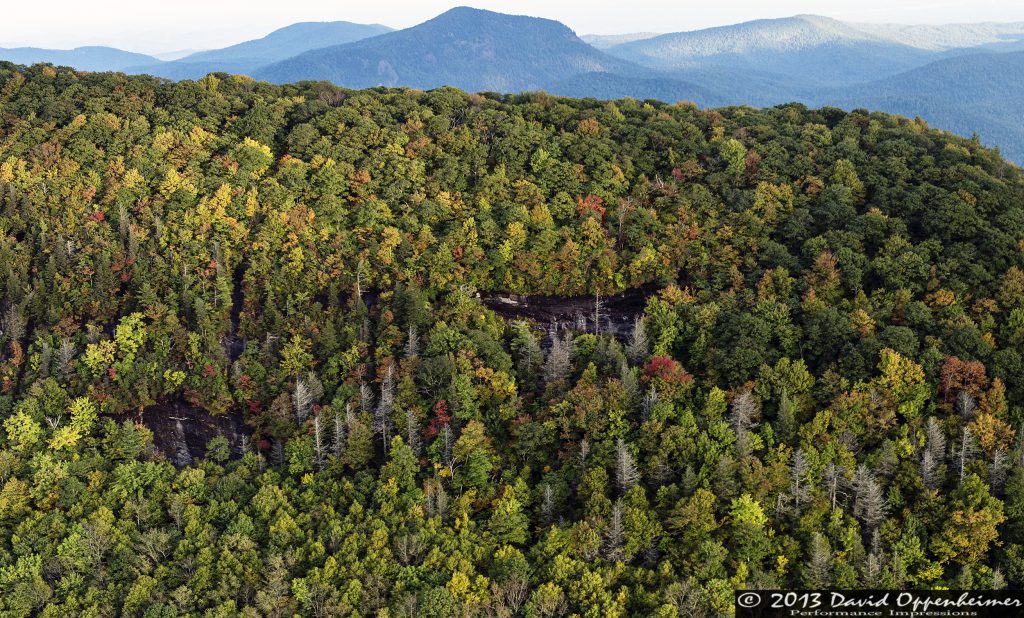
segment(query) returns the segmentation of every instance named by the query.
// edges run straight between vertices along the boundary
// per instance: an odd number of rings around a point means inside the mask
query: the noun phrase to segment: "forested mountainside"
[[[1020,170],[976,143],[885,114],[789,106],[700,110],[692,105],[383,89],[352,92],[321,83],[275,86],[225,74],[181,82],[0,63],[0,609],[6,616],[693,616],[729,612],[739,587],[994,587],[1024,585],[1024,470],[1019,432],[1024,418],[1024,184]],[[557,295],[592,310],[574,321],[530,322],[530,298]],[[643,312],[625,332],[605,326],[622,304],[602,300],[617,293],[647,296]],[[171,426],[192,437],[184,458],[153,446]]]
[[[855,105],[926,118],[930,125],[963,135],[978,134],[985,142],[997,143],[993,140],[997,135],[1000,152],[1019,163],[1024,160],[1024,133],[1019,132],[1017,119],[1024,115],[1024,51],[993,54],[987,53],[960,56],[937,62],[899,75],[840,91],[822,93],[819,100],[844,107]]]
[[[178,79],[199,79],[210,73],[242,74],[279,83],[324,79],[347,89],[384,86],[432,89],[448,86],[465,90],[510,93],[542,90],[555,95],[576,97],[657,99],[667,101],[692,101],[703,107],[742,105],[768,107],[797,101],[811,107],[836,106],[848,110],[863,108],[925,119],[932,126],[968,137],[977,135],[984,145],[999,148],[1002,155],[1020,165],[1024,160],[1024,127],[1021,118],[1021,56],[1010,52],[1024,50],[1024,23],[998,23],[927,25],[855,24],[815,15],[765,19],[686,32],[577,36],[567,25],[551,20],[457,6],[421,24],[395,31],[381,25],[344,22],[304,22],[278,29],[266,36],[224,48],[197,52],[170,62],[101,46],[71,50],[0,48],[0,59],[22,64],[47,62],[90,71],[119,71]]]

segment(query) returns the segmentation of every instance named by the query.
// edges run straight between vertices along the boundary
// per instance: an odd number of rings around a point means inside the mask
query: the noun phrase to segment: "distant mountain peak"
[[[505,14],[485,9],[481,9],[465,5],[461,5],[452,8],[438,15],[440,17],[447,15],[469,15],[473,14],[480,15],[504,16]]]
[[[503,13],[466,6],[459,6],[451,9],[413,28],[431,24],[456,23],[467,26],[496,25],[529,24],[536,27],[547,27],[575,35],[571,28],[556,20],[525,15]]]
[[[454,7],[436,16],[433,20],[449,17],[464,17],[468,16],[485,17],[499,19],[521,17],[521,15],[510,14],[463,5]]]
[[[362,87],[382,85],[427,88],[451,85],[470,91],[490,90],[508,92],[539,89],[581,73],[617,71],[630,73],[645,72],[640,67],[598,51],[581,40],[565,24],[549,19],[506,14],[466,7],[457,7],[418,25],[354,43],[310,51],[259,71],[256,76],[274,81],[294,81],[300,79],[326,79],[347,87]]]
[[[343,21],[325,22],[299,22],[273,31],[261,38],[244,42],[220,49],[202,51],[159,65],[133,67],[140,71],[174,79],[197,78],[209,73],[218,71],[251,74],[261,67],[292,57],[307,51],[360,40],[391,32],[391,28],[378,24],[361,24]]]
[[[672,33],[624,44],[620,47],[651,56],[676,56],[703,57],[726,53],[739,54],[758,50],[781,51],[810,48],[827,44],[881,39],[852,27],[840,21],[823,16],[806,14],[791,17],[756,20],[728,26],[722,26],[692,31]]]
[[[227,59],[234,60],[266,59],[270,61],[280,60],[313,49],[350,42],[393,31],[389,27],[378,24],[361,24],[344,21],[326,21],[322,22],[299,22],[275,30],[261,38],[247,41],[221,49],[205,51],[187,57],[182,61],[189,62]]]
[[[134,65],[159,62],[155,57],[109,47],[92,45],[66,50],[47,49],[28,47],[5,49],[0,49],[0,59],[22,64],[48,63],[69,66],[85,71],[124,70]]]

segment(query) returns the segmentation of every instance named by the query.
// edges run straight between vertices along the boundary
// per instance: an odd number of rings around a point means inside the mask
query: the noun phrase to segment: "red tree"
[[[939,393],[947,403],[952,403],[961,392],[966,392],[976,398],[983,392],[987,383],[986,371],[984,365],[977,361],[964,361],[956,357],[948,357],[943,364],[940,375]]]
[[[442,399],[435,404],[434,411],[434,416],[424,431],[425,437],[429,440],[437,436],[442,427],[451,423],[451,418],[448,412],[448,405],[446,400]]]
[[[653,356],[644,368],[645,374],[649,379],[656,378],[671,384],[685,384],[693,379],[692,375],[687,372],[678,361],[666,356]]]

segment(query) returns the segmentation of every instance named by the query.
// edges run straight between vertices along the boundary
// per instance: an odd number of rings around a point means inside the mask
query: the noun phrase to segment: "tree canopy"
[[[319,83],[276,86],[222,73],[184,82],[0,62],[0,613],[12,616],[536,616],[717,615],[730,609],[739,587],[995,587],[1024,585],[1024,269],[1024,175],[995,152],[914,121],[878,113],[802,107],[700,109],[690,104],[382,89],[350,91]],[[157,447],[141,413],[172,402],[240,423],[246,435],[213,437],[187,466]],[[504,318],[484,302],[492,292],[586,298],[594,310],[569,324]],[[650,293],[625,338],[603,327],[602,297],[638,288]]]

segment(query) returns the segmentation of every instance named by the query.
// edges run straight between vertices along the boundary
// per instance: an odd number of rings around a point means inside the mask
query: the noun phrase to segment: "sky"
[[[45,0],[45,7],[33,2],[7,0],[0,23],[0,47],[31,46],[65,49],[83,45],[107,45],[146,53],[215,48],[262,36],[275,29],[300,21],[347,21],[384,24],[396,28],[412,26],[455,6],[466,5],[508,13],[523,14],[560,20],[580,34],[612,34],[632,32],[673,32],[736,23],[749,20],[812,13],[848,21],[927,24],[996,21],[1024,21],[1024,0],[689,0],[518,0],[484,0],[453,2],[430,0],[359,0],[180,0],[149,2],[137,0]]]

